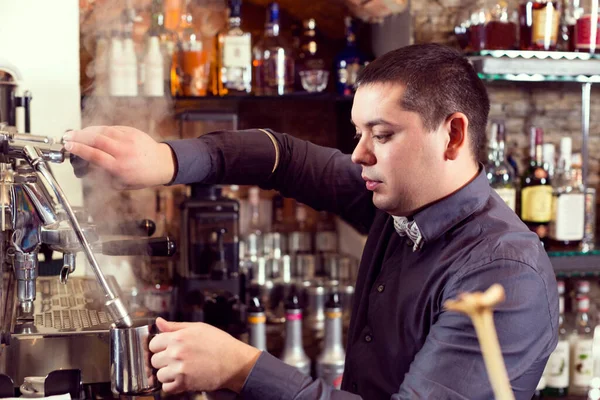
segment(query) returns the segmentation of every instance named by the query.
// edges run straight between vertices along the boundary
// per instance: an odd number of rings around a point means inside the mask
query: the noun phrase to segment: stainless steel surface
[[[90,245],[64,193],[47,166],[39,150],[31,145],[26,145],[23,149],[23,153],[25,158],[29,163],[43,178],[46,184],[51,188],[59,202],[65,211],[72,226],[81,244],[82,248],[107,299],[107,307],[118,327],[126,327],[131,326],[131,318],[119,299],[115,295],[109,286],[103,274],[93,253]]]
[[[0,372],[8,375],[17,383],[23,382],[25,376],[44,376],[53,370],[77,368],[81,370],[84,383],[110,382],[109,355],[109,331],[112,320],[104,305],[104,295],[96,280],[92,277],[73,277],[64,285],[59,283],[57,277],[38,277],[36,298],[32,306],[31,319],[22,318],[20,308],[14,308],[14,315],[6,315],[2,322],[7,324],[7,319],[12,321],[12,326],[3,330],[9,330],[9,342],[0,355]],[[6,273],[3,282],[4,287],[11,287],[12,274]],[[117,290],[118,285],[112,276],[106,277],[113,290]]]
[[[115,394],[140,395],[151,393],[160,389],[160,384],[156,376],[156,371],[151,364],[151,353],[149,349],[149,342],[157,332],[156,326],[148,320],[135,320],[130,328],[111,327],[110,331],[111,389]]]
[[[14,264],[15,274],[17,281],[17,297],[20,303],[32,303],[35,298],[36,292],[36,281],[38,274],[38,256],[37,252],[33,253],[27,253],[17,252],[14,256]]]

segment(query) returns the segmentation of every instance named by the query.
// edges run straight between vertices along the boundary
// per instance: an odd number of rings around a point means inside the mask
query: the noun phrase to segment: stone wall
[[[501,83],[495,82],[487,84],[492,105],[489,119],[502,118],[506,120],[509,139],[509,151],[517,155],[521,163],[527,162],[528,146],[527,131],[532,124],[544,128],[546,142],[554,143],[557,147],[562,136],[569,135],[573,136],[573,150],[578,152],[581,148],[581,85],[574,83]],[[456,41],[453,36],[453,28],[460,14],[477,3],[477,0],[413,0],[411,6],[413,21],[415,43],[436,42],[456,46]],[[591,185],[598,186],[600,178],[600,85],[594,85],[592,89],[591,122],[589,149],[590,158],[588,180]]]

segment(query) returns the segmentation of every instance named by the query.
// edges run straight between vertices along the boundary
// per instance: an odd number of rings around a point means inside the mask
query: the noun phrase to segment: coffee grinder
[[[240,274],[239,261],[239,201],[224,197],[220,186],[195,184],[191,188],[191,197],[182,204],[181,259],[176,271],[174,282],[175,305],[173,319],[180,321],[203,321],[235,335],[243,330],[245,289],[244,274]]]

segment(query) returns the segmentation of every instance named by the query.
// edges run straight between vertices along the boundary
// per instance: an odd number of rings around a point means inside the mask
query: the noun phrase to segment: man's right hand
[[[108,172],[115,180],[115,186],[128,189],[134,189],[167,184],[173,179],[176,169],[176,161],[170,147],[166,144],[157,142],[147,134],[134,128],[122,126],[94,126],[75,131],[70,131],[64,135],[65,149],[75,155]]]

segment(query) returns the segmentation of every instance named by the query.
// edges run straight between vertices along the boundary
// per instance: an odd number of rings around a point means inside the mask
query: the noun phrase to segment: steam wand
[[[86,256],[107,299],[105,305],[118,328],[127,328],[132,326],[132,321],[121,299],[114,294],[100,268],[89,243],[85,236],[72,208],[69,203],[64,193],[48,167],[40,150],[32,145],[28,144],[22,147],[23,156],[28,162],[41,176],[51,188],[59,202],[64,209],[67,215],[72,228],[76,234],[81,244],[82,249]]]

